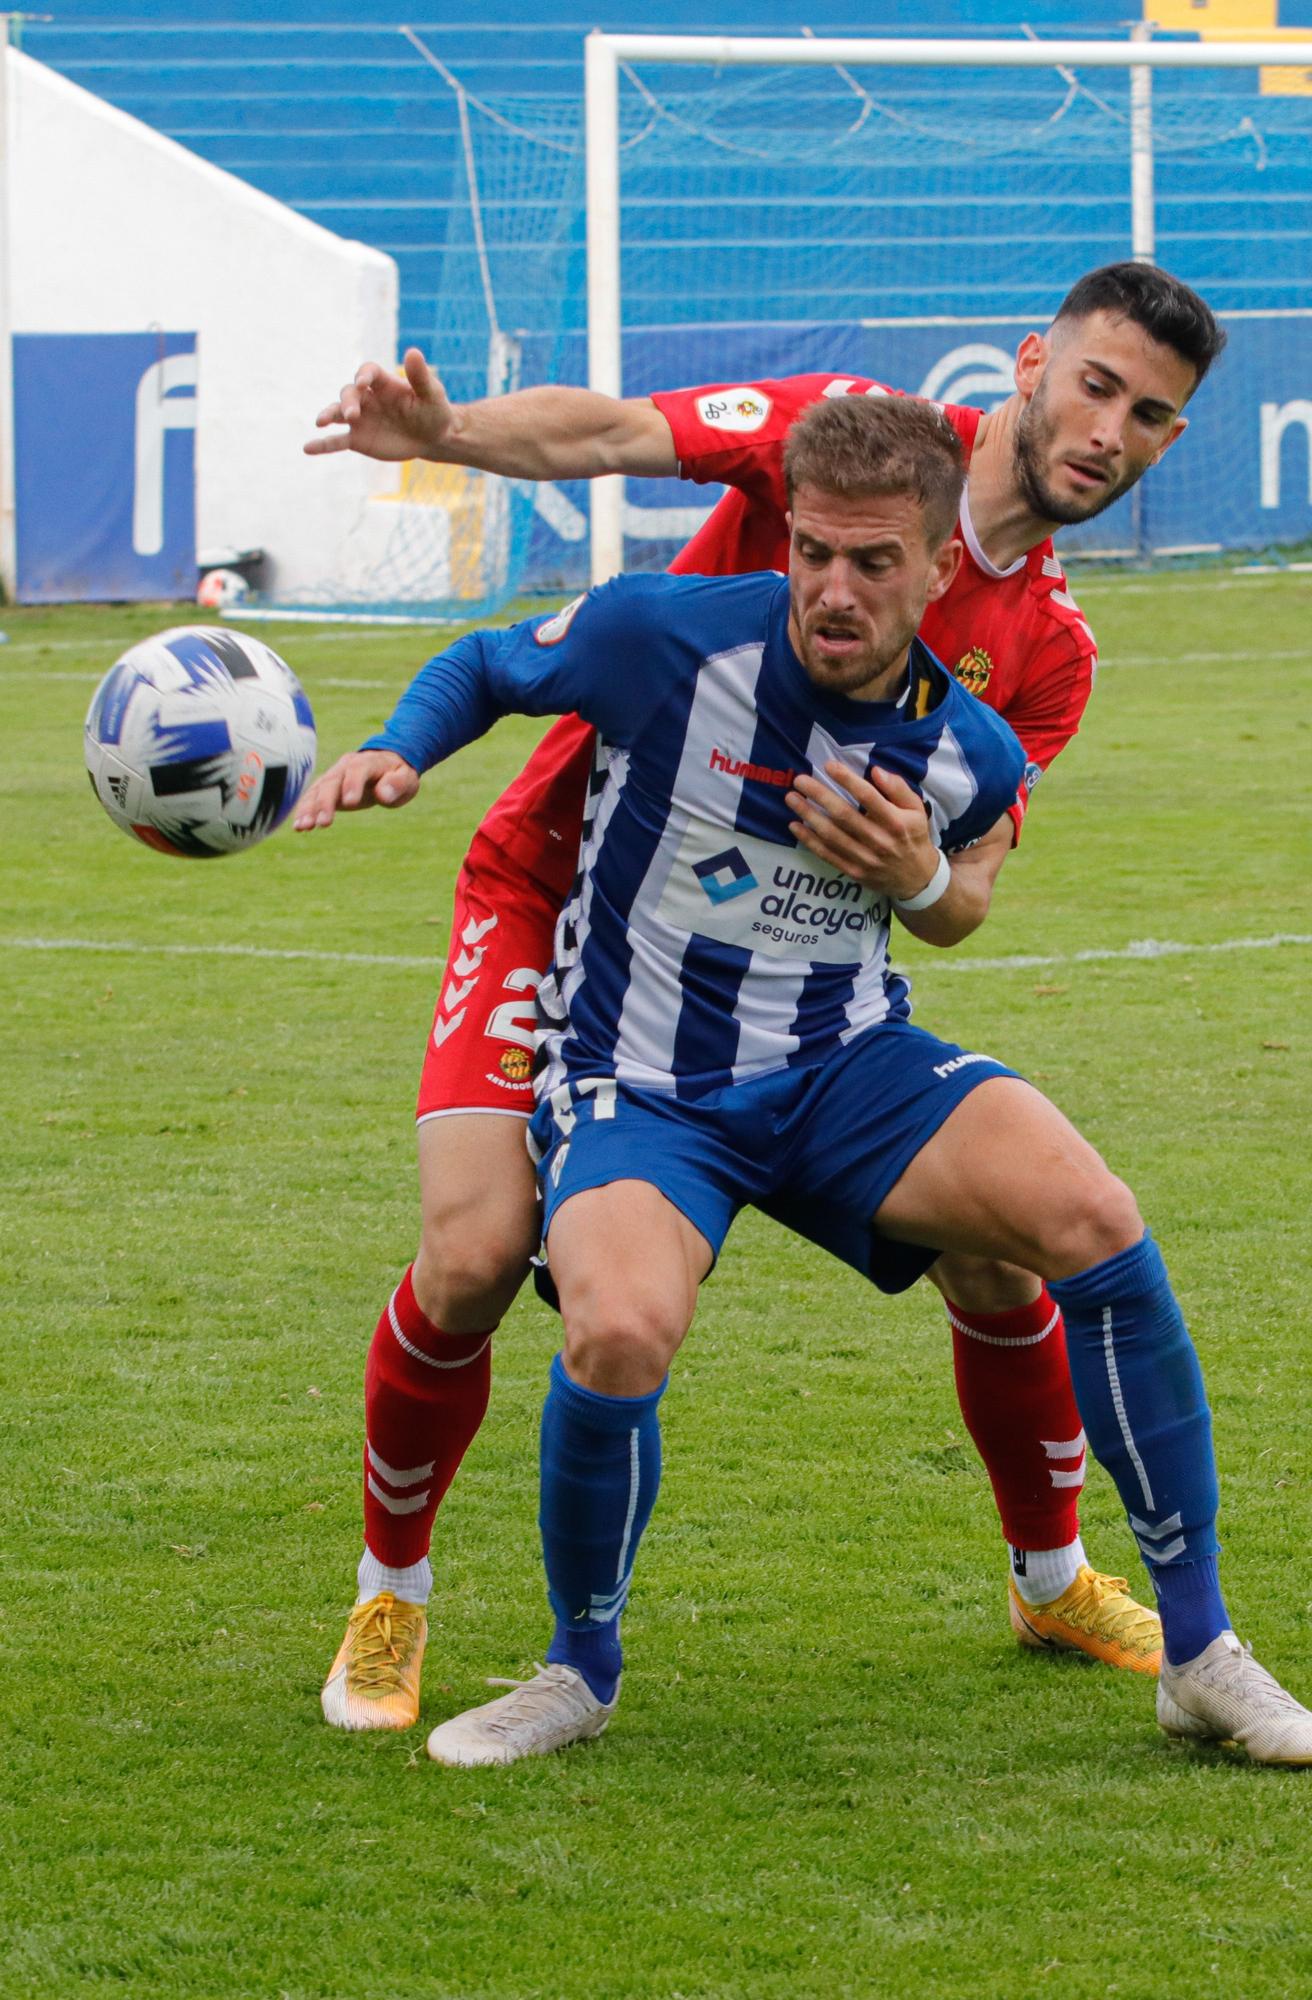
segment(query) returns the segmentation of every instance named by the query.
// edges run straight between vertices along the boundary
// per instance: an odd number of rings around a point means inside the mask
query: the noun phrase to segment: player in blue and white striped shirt
[[[815,695],[790,640],[789,585],[767,574],[697,583],[668,576],[624,579],[583,602],[544,682],[597,719],[611,756],[608,780],[584,850],[585,883],[567,906],[559,929],[553,985],[569,1021],[548,1038],[547,1088],[593,1073],[685,1098],[819,1060],[862,1030],[909,1013],[906,983],[889,969],[889,899],[803,851],[790,830],[796,777],[834,763],[863,780],[879,767],[921,798],[917,865],[934,874],[938,847],[952,853],[991,831],[1010,804],[1023,767],[1013,735],[913,641],[903,685],[887,700]],[[637,639],[641,665],[617,675],[608,663]],[[495,672],[513,676],[528,639],[507,647]]]
[[[601,1732],[618,1698],[621,1614],[659,1478],[658,1403],[705,1277],[737,1210],[754,1203],[894,1291],[908,1285],[944,1250],[1002,1259],[1047,1277],[1066,1314],[1076,1392],[1090,1444],[1116,1480],[1158,1594],[1166,1642],[1158,1719],[1175,1734],[1238,1736],[1258,1762],[1312,1763],[1312,1719],[1235,1642],[1217,1580],[1211,1423],[1191,1342],[1133,1198],[1053,1106],[1001,1064],[911,1027],[905,983],[888,966],[889,907],[930,942],[953,943],[983,917],[993,866],[958,885],[945,854],[975,844],[987,855],[1024,769],[1011,730],[964,692],[914,638],[928,600],[951,582],[960,466],[956,443],[927,406],[843,400],[808,413],[787,446],[793,530],[789,578],[622,578],[548,620],[462,641],[420,674],[381,739],[423,770],[509,710],[576,710],[598,727],[610,760],[579,883],[558,928],[545,1073],[531,1135],[540,1162],[546,1243],[566,1330],[543,1417],[541,1529],[556,1627],[545,1670],[520,1690],[435,1729],[429,1753],[447,1763],[502,1763]],[[844,860],[844,807],[828,823],[809,776],[821,770],[866,814],[856,881],[813,850]]]

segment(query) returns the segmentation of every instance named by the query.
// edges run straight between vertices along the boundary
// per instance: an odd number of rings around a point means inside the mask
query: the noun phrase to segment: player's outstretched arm
[[[532,480],[588,478],[616,472],[641,476],[674,476],[679,466],[668,422],[650,399],[619,400],[584,389],[550,384],[464,405],[452,404],[441,381],[416,348],[405,353],[402,376],[368,361],[315,420],[321,434],[304,445],[307,455],[324,455],[348,450],[391,463],[420,457]]]
[[[376,362],[363,363],[350,383],[344,385],[335,401],[320,411],[315,424],[320,434],[303,446],[306,455],[324,455],[349,450],[383,461],[403,461],[418,457],[441,459],[445,441],[455,424],[455,410],[437,373],[429,368],[418,348],[405,354],[402,376]]]
[[[800,775],[787,801],[798,815],[791,828],[801,844],[866,887],[898,904],[926,889],[940,861],[920,795],[897,775],[877,770],[865,781],[834,760],[825,766],[830,785],[808,774]],[[1013,841],[1012,821],[1005,815],[984,837],[950,859],[951,879],[944,893],[923,911],[896,910],[901,923],[922,941],[945,948],[957,944],[979,927],[987,914],[994,882]]]
[[[394,751],[371,749],[346,754],[316,780],[304,794],[292,823],[298,832],[329,826],[338,811],[357,811],[376,805],[388,808],[403,806],[415,797],[420,785],[420,774]]]

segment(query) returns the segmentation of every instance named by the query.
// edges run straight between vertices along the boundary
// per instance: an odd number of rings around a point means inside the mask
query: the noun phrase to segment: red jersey
[[[965,551],[956,577],[943,598],[928,606],[920,636],[966,687],[1007,719],[1028,754],[1025,782],[1012,813],[1018,834],[1032,785],[1076,732],[1091,690],[1097,655],[1091,631],[1070,594],[1049,538],[1004,571],[989,563],[973,529],[966,492],[958,529]],[[744,385],[658,393],[652,399],[670,424],[682,477],[731,487],[694,537],[669,566],[675,572],[712,575],[788,568],[788,542],[782,444],[792,423],[812,402],[839,394],[900,394],[868,379],[814,375]],[[574,876],[594,731],[577,716],[555,723],[518,777],[485,816],[478,833],[564,900]],[[967,467],[982,414],[978,409],[940,405],[963,445]]]

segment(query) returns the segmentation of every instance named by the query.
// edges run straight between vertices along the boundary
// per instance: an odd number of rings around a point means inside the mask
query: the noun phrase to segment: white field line
[[[1191,589],[1197,596],[1201,589],[1223,591],[1258,586],[1268,586],[1278,577],[1305,585],[1310,565],[1302,563],[1283,565],[1255,565],[1250,569],[1233,571],[1219,577],[1202,577],[1199,572],[1186,570],[1157,576],[1101,570],[1091,562],[1080,566],[1079,557],[1070,557],[1076,587],[1082,592],[1107,589],[1128,594],[1156,593],[1161,590]]]
[[[1274,581],[1287,580],[1307,588],[1306,579],[1312,564],[1254,566],[1251,570],[1230,572],[1217,576],[1186,570],[1145,575],[1137,572],[1120,573],[1087,565],[1075,578],[1080,591],[1094,593],[1105,589],[1128,594],[1157,594],[1164,591],[1188,590],[1194,594],[1269,585]],[[123,641],[119,632],[60,639],[10,637],[7,646],[0,643],[0,655],[36,651],[80,651],[96,645],[121,650]],[[367,638],[385,638],[390,644],[403,634],[380,626],[367,635],[358,627],[325,627],[312,631],[302,629],[295,632],[295,643],[367,643]],[[533,602],[544,611],[562,599],[564,594],[547,592]],[[435,636],[441,636],[444,628],[433,626]],[[421,626],[406,629],[421,632]]]
[[[97,684],[104,677],[96,671],[71,671],[46,669],[39,666],[22,666],[10,668],[0,653],[0,678],[15,680],[20,678],[37,679],[43,682],[60,682],[81,683],[90,687]],[[399,673],[386,679],[340,678],[320,675],[306,676],[314,688],[330,688],[356,690],[395,689],[399,692],[403,684],[403,675]],[[1281,657],[1267,652],[1265,658]],[[1251,655],[1242,655],[1245,660]]]
[[[1249,664],[1258,658],[1265,661],[1302,661],[1312,656],[1312,646],[1288,649],[1252,649],[1239,652],[1206,651],[1170,655],[1113,653],[1099,658],[1099,672],[1121,667],[1155,667],[1159,670],[1208,664]],[[73,682],[93,686],[103,677],[97,673],[53,670],[34,665],[10,668],[0,653],[0,678],[10,679],[27,678],[51,682]],[[350,690],[400,690],[402,683],[400,674],[379,679],[335,677],[305,673],[302,678],[312,692],[319,688]]]
[[[40,651],[82,651],[94,646],[121,649],[123,645],[122,633],[99,633],[77,638],[50,639],[38,637],[12,638],[7,642],[0,642],[0,658],[6,653]],[[308,643],[366,643],[366,636],[358,627],[352,630],[325,628],[318,631],[301,631],[296,634],[297,641]],[[544,608],[548,608],[555,598],[544,598]],[[390,632],[384,634],[390,641],[399,635]]]
[[[0,950],[51,952],[84,952],[125,955],[235,958],[292,961],[434,969],[444,967],[446,961],[443,955],[424,956],[263,947],[231,943],[193,944],[72,938],[0,937]]]
[[[927,970],[960,972],[1025,970],[1105,962],[1144,962],[1197,954],[1213,954],[1312,945],[1312,934],[1291,933],[1257,937],[1241,937],[1197,943],[1153,939],[1135,940],[1120,948],[1091,948],[1067,954],[1041,955],[1025,954],[994,958],[966,958],[939,955],[931,962],[917,961],[917,977]]]
[[[389,966],[434,971],[445,966],[445,957],[264,947],[229,943],[201,944],[13,936],[0,938],[0,950],[48,952],[85,952],[136,956],[224,957],[353,965]],[[927,972],[1003,972],[1055,968],[1092,963],[1156,961],[1169,958],[1312,945],[1312,934],[1297,933],[1223,939],[1197,943],[1153,939],[1135,940],[1120,948],[1092,948],[1065,954],[1024,954],[993,958],[942,956],[916,964],[917,977]]]
[[[1154,666],[1158,668],[1186,667],[1204,664],[1251,664],[1257,659],[1283,661],[1306,661],[1312,653],[1310,646],[1281,650],[1249,649],[1241,652],[1201,651],[1168,655],[1113,653],[1099,656],[1098,665],[1099,672],[1121,666],[1132,667]]]

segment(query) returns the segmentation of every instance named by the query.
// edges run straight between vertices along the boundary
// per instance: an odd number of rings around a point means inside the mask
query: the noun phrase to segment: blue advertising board
[[[1188,408],[1189,428],[1138,488],[1085,527],[1061,530],[1058,545],[1063,555],[1125,556],[1267,548],[1312,540],[1312,312],[1223,314],[1228,344]],[[872,378],[911,392],[990,409],[1011,393],[1014,350],[1034,323],[1020,319],[971,322],[888,321],[655,328],[629,331],[624,343],[624,393],[632,397],[686,384],[743,382],[809,373]],[[721,489],[680,481],[628,481],[625,516],[627,567],[662,567],[690,536]],[[587,579],[587,483],[572,482],[539,490],[528,556],[527,587],[574,586]],[[522,381],[586,379],[582,343],[525,342]]]
[[[17,595],[20,602],[115,601],[193,597],[196,582],[194,429],[197,364],[195,333],[22,334],[13,338]]]

